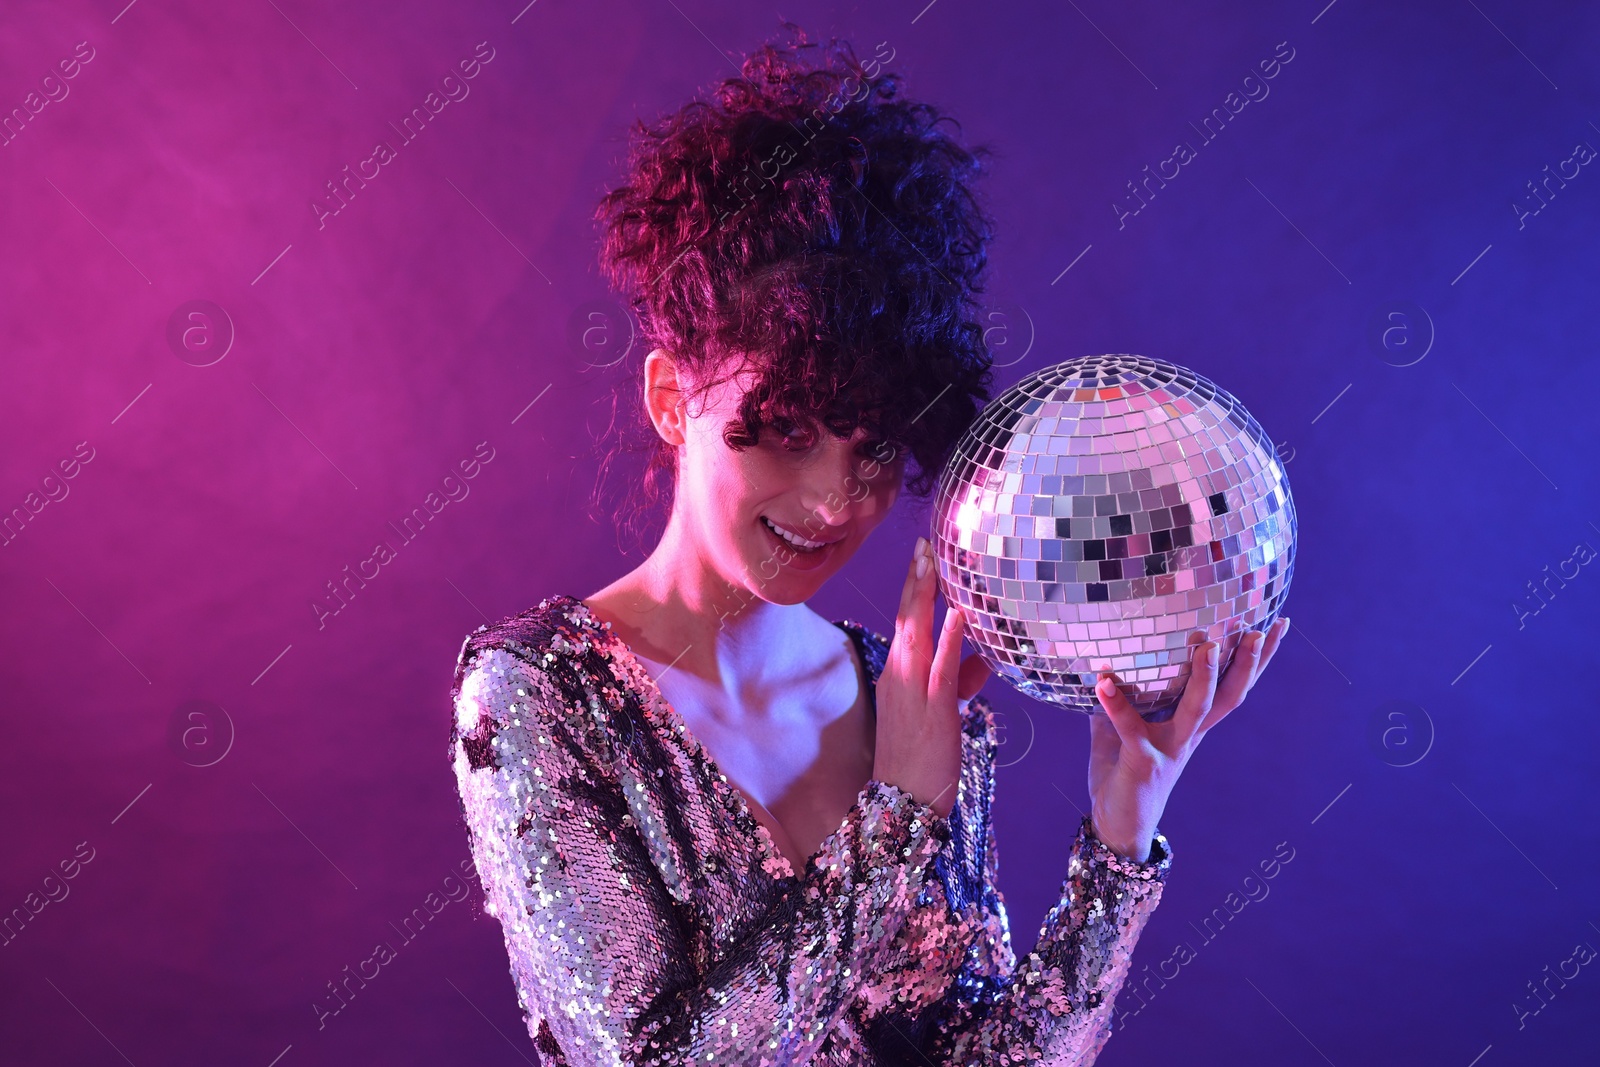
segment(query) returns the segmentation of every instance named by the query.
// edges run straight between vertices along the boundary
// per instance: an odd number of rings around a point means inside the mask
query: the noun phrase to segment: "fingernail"
[[[1249,650],[1251,654],[1255,654],[1259,652],[1264,636],[1261,632],[1251,632],[1249,644]]]
[[[1290,621],[1288,617],[1283,617],[1282,622],[1282,633],[1286,634],[1291,626]]]
[[[1206,654],[1208,665],[1213,666],[1217,665],[1219,658],[1219,646],[1214,642],[1210,644]]]
[[[917,578],[922,578],[927,574],[929,557],[926,551],[927,542],[925,538],[919,536],[916,543],[915,550],[916,563],[915,570]]]
[[[1104,692],[1109,694],[1115,691],[1115,685],[1110,676],[1102,676],[1098,684],[1100,689]]]

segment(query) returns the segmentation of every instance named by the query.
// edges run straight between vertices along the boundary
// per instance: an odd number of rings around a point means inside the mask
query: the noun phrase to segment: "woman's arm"
[[[984,828],[983,875],[977,896],[978,932],[961,972],[935,1014],[926,1054],[933,1064],[982,1065],[1014,1064],[1085,1065],[1092,1063],[1109,1035],[1113,1000],[1126,979],[1134,946],[1159,900],[1172,857],[1167,840],[1158,830],[1151,841],[1149,860],[1142,864],[1113,852],[1094,835],[1091,819],[1085,815],[1071,849],[1060,899],[1044,919],[1035,948],[1018,963],[1011,946],[1007,910],[997,882],[998,854],[987,802],[994,792],[992,728],[983,758],[975,762],[972,786],[980,800],[974,813]],[[987,721],[991,715],[986,702],[980,696],[972,701]]]
[[[1133,947],[1159,900],[1172,857],[1167,842],[1156,826],[1179,776],[1205,734],[1243,701],[1287,632],[1287,619],[1278,619],[1266,634],[1247,635],[1221,681],[1216,641],[1203,641],[1193,646],[1190,675],[1173,715],[1161,723],[1146,722],[1107,674],[1096,690],[1104,713],[1092,716],[1089,781],[1092,809],[1080,823],[1060,901],[1046,917],[1037,946],[1014,971],[1007,971],[1011,957],[1004,907],[995,884],[997,860],[993,836],[989,834],[982,897],[993,899],[979,908],[986,922],[966,966],[969,981],[954,984],[933,1032],[934,1062],[953,1064],[1029,1063],[1090,1065],[1109,1036],[1112,1001],[1126,978]],[[986,797],[992,796],[993,772],[990,758],[983,769]],[[1101,837],[1102,828],[1114,835],[1115,848]]]
[[[460,676],[451,752],[473,853],[488,899],[488,910],[500,920],[520,1002],[535,1040],[555,1040],[571,1065],[801,1064],[816,1051],[899,929],[949,832],[947,820],[894,785],[870,780],[836,833],[755,933],[731,946],[697,946],[691,941],[682,910],[652,858],[650,835],[662,833],[643,804],[628,804],[646,789],[608,738],[597,738],[583,728],[587,701],[603,699],[558,682],[554,672],[502,647],[475,652]],[[551,664],[562,654],[546,652],[541,662]],[[697,948],[717,955],[697,962]]]

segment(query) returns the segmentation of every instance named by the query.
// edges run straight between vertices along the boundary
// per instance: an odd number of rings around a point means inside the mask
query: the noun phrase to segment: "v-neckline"
[[[647,681],[664,716],[694,757],[710,771],[716,788],[722,787],[724,803],[731,801],[756,828],[756,836],[764,852],[763,867],[769,862],[780,864],[786,873],[776,877],[778,881],[800,881],[802,876],[778,847],[766,825],[752,812],[749,799],[735,785],[709,751],[689,727],[687,721],[667,698],[639,655],[580,598],[568,595],[574,606],[580,610],[586,622],[608,635],[607,642],[613,655],[619,651]],[[875,678],[860,636],[844,621],[831,619],[830,624],[845,632],[855,654],[860,679],[865,687],[869,714],[875,723]],[[808,871],[838,830],[825,837],[816,849],[805,858],[801,868]],[[776,821],[776,817],[763,805],[763,810]]]

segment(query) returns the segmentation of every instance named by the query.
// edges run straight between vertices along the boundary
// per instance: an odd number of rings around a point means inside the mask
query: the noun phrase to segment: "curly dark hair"
[[[639,322],[643,352],[665,348],[689,379],[691,396],[747,366],[761,372],[723,436],[731,448],[753,447],[766,426],[782,433],[822,426],[843,439],[864,426],[876,440],[915,460],[904,488],[913,496],[928,498],[953,447],[989,396],[992,360],[977,319],[993,223],[970,187],[992,154],[987,147],[963,148],[941,128],[954,121],[929,104],[901,99],[901,77],[882,69],[894,52],[861,62],[848,42],[811,43],[795,24],[784,22],[795,43],[764,45],[744,59],[740,74],[651,125],[633,123],[626,181],[603,196],[594,215],[603,225],[601,265],[606,278],[629,302]],[[676,479],[675,451],[652,432],[644,491],[653,503],[668,498]],[[640,407],[629,422],[642,425],[642,359],[623,392]],[[620,449],[603,450],[602,476]]]

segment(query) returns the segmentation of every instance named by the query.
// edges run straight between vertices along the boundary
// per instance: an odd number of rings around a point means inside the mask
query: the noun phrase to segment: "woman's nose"
[[[855,466],[851,444],[830,438],[823,447],[819,462],[810,465],[806,473],[805,500],[809,513],[828,526],[842,526],[848,522],[859,492],[851,493],[855,478]]]
[[[816,517],[818,523],[825,528],[821,532],[826,540],[832,536],[827,528],[842,527],[848,520],[851,503],[841,492],[827,498],[813,506],[810,513]]]

